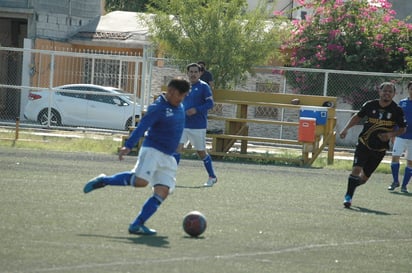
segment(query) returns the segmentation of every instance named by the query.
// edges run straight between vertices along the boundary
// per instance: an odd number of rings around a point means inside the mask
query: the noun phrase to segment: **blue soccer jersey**
[[[399,103],[399,105],[403,110],[405,117],[407,125],[411,125],[406,127],[408,128],[407,129],[405,133],[399,136],[400,137],[406,139],[412,139],[412,100],[411,100],[408,98],[403,98]]]
[[[184,128],[185,120],[185,114],[183,104],[177,107],[168,103],[164,95],[162,95],[157,98],[155,102],[149,106],[147,111],[139,123],[136,129],[132,133],[124,146],[130,149],[136,145],[140,138],[146,134],[145,138],[141,146],[154,148],[164,153],[171,155],[176,151],[178,145]]]
[[[185,128],[194,129],[207,129],[207,115],[209,109],[213,108],[214,104],[212,92],[209,86],[206,82],[200,80],[191,86],[191,90],[185,98],[183,102],[185,109],[196,108],[197,114],[190,116],[186,116],[186,121]]]

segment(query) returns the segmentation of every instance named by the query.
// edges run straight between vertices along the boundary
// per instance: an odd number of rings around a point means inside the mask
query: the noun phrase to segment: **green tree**
[[[281,47],[292,50],[290,57],[290,65],[296,67],[329,69],[391,73],[396,72],[411,72],[410,57],[412,53],[412,45],[409,33],[412,29],[412,25],[394,18],[396,13],[391,9],[391,4],[386,0],[353,0],[349,1],[337,0],[315,0],[309,1],[299,0],[300,4],[314,12],[311,16],[307,16],[305,20],[295,20],[288,32],[289,36]],[[375,89],[378,82],[382,80],[377,77],[360,77],[356,75],[338,76],[334,75],[335,91],[332,86],[328,89],[337,94],[344,95],[353,102],[354,108],[358,108],[368,98],[369,94],[376,94]],[[298,92],[311,94],[320,92],[323,88],[323,74],[290,73],[286,73]]]
[[[146,10],[146,6],[149,0],[106,0],[105,5],[105,9],[107,12],[116,11],[114,10],[126,11],[141,12],[145,12]]]
[[[178,60],[184,60],[179,64],[182,70],[187,62],[194,62],[201,60],[206,62],[209,70],[213,73],[216,88],[228,88],[242,82],[248,73],[253,74],[253,66],[264,64],[277,53],[273,45],[276,41],[277,29],[274,21],[268,21],[269,15],[266,8],[262,6],[251,12],[245,12],[248,3],[244,0],[187,0],[183,2],[178,0],[152,0],[148,10],[156,15],[149,23],[154,42],[160,50],[164,52],[166,56]]]

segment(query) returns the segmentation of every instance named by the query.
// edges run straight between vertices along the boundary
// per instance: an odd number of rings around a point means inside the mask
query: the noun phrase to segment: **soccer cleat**
[[[344,205],[345,208],[350,208],[351,206],[352,200],[351,196],[347,195],[346,194],[344,201],[343,205]]]
[[[143,235],[154,235],[158,232],[155,231],[157,230],[151,229],[143,225],[134,225],[136,226],[130,225],[128,230],[130,234]]]
[[[404,193],[409,193],[406,187],[407,186],[403,187],[405,186],[401,187],[401,192]]]
[[[96,189],[102,188],[106,186],[106,185],[102,180],[102,178],[106,176],[105,174],[100,174],[100,175],[96,177],[91,180],[85,185],[84,190],[83,188],[84,193],[88,193]]]
[[[209,177],[208,181],[204,183],[204,187],[212,187],[216,182],[217,184],[217,177]]]
[[[399,182],[393,182],[388,188],[388,190],[392,191],[396,189],[395,188],[399,187],[400,186]]]

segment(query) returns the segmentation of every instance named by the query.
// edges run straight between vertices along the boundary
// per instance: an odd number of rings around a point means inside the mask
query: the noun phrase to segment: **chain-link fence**
[[[4,124],[14,123],[16,118],[20,118],[20,124],[47,127],[73,127],[73,129],[80,127],[119,130],[126,130],[141,113],[150,100],[150,80],[151,62],[147,61],[144,56],[131,56],[126,53],[117,54],[101,51],[96,53],[41,50],[30,50],[14,48],[0,48],[0,121]]]
[[[397,92],[394,100],[397,102],[401,99],[408,96],[407,86],[408,82],[412,80],[412,74],[382,73],[377,73],[353,71],[345,71],[314,69],[308,69],[285,67],[261,67],[256,69],[258,73],[256,77],[246,85],[246,89],[264,92],[272,92],[313,95],[326,96],[333,96],[338,98],[338,102],[336,106],[337,122],[336,131],[340,131],[353,114],[359,110],[363,103],[369,100],[378,98],[378,86],[383,82],[388,81],[396,83]],[[344,140],[336,138],[337,148],[353,149],[356,144],[358,136],[363,126],[359,125],[352,128]],[[273,109],[266,107],[257,107],[255,115],[273,117],[277,115],[277,109]],[[283,109],[278,118],[288,121],[296,121],[299,115],[296,111],[287,113],[286,114]],[[287,132],[280,130],[279,134],[286,134],[287,138]]]
[[[0,47],[0,124],[14,126],[17,117],[23,126],[78,129],[123,130],[130,124],[161,90],[163,86],[174,76],[185,76],[184,66],[185,62],[167,59],[158,59],[147,56],[131,56],[126,53],[100,52],[78,52],[22,49]],[[397,87],[395,102],[408,95],[406,85],[412,78],[412,74],[392,74],[293,68],[289,67],[257,67],[254,75],[241,85],[237,86],[236,90],[248,92],[264,92],[338,96],[336,131],[341,130],[349,118],[366,101],[377,97],[377,87],[384,81],[395,82]],[[256,106],[249,109],[248,117],[255,118],[288,121],[298,121],[299,111],[288,110],[263,106]],[[296,138],[298,128],[275,127],[264,123],[251,125],[249,133],[254,136],[282,138]],[[337,139],[337,148],[352,149],[355,145],[361,126],[355,126],[345,140]],[[215,115],[232,116],[235,110],[231,105],[218,105],[210,112]],[[210,129],[222,129],[225,125],[217,121],[210,121]],[[108,89],[101,86],[114,87]]]

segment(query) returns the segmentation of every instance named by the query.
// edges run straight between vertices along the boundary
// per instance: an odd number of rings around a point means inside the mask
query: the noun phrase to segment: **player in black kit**
[[[349,129],[364,120],[363,129],[359,135],[357,145],[355,150],[352,171],[348,179],[347,191],[343,203],[346,208],[350,208],[355,190],[358,186],[366,183],[372,174],[376,169],[384,157],[389,147],[389,140],[404,133],[406,129],[406,123],[403,111],[393,100],[396,92],[396,88],[394,84],[390,82],[384,82],[379,87],[379,99],[369,101],[364,104],[361,108],[347,123],[344,128],[340,133],[340,138],[345,138]]]

